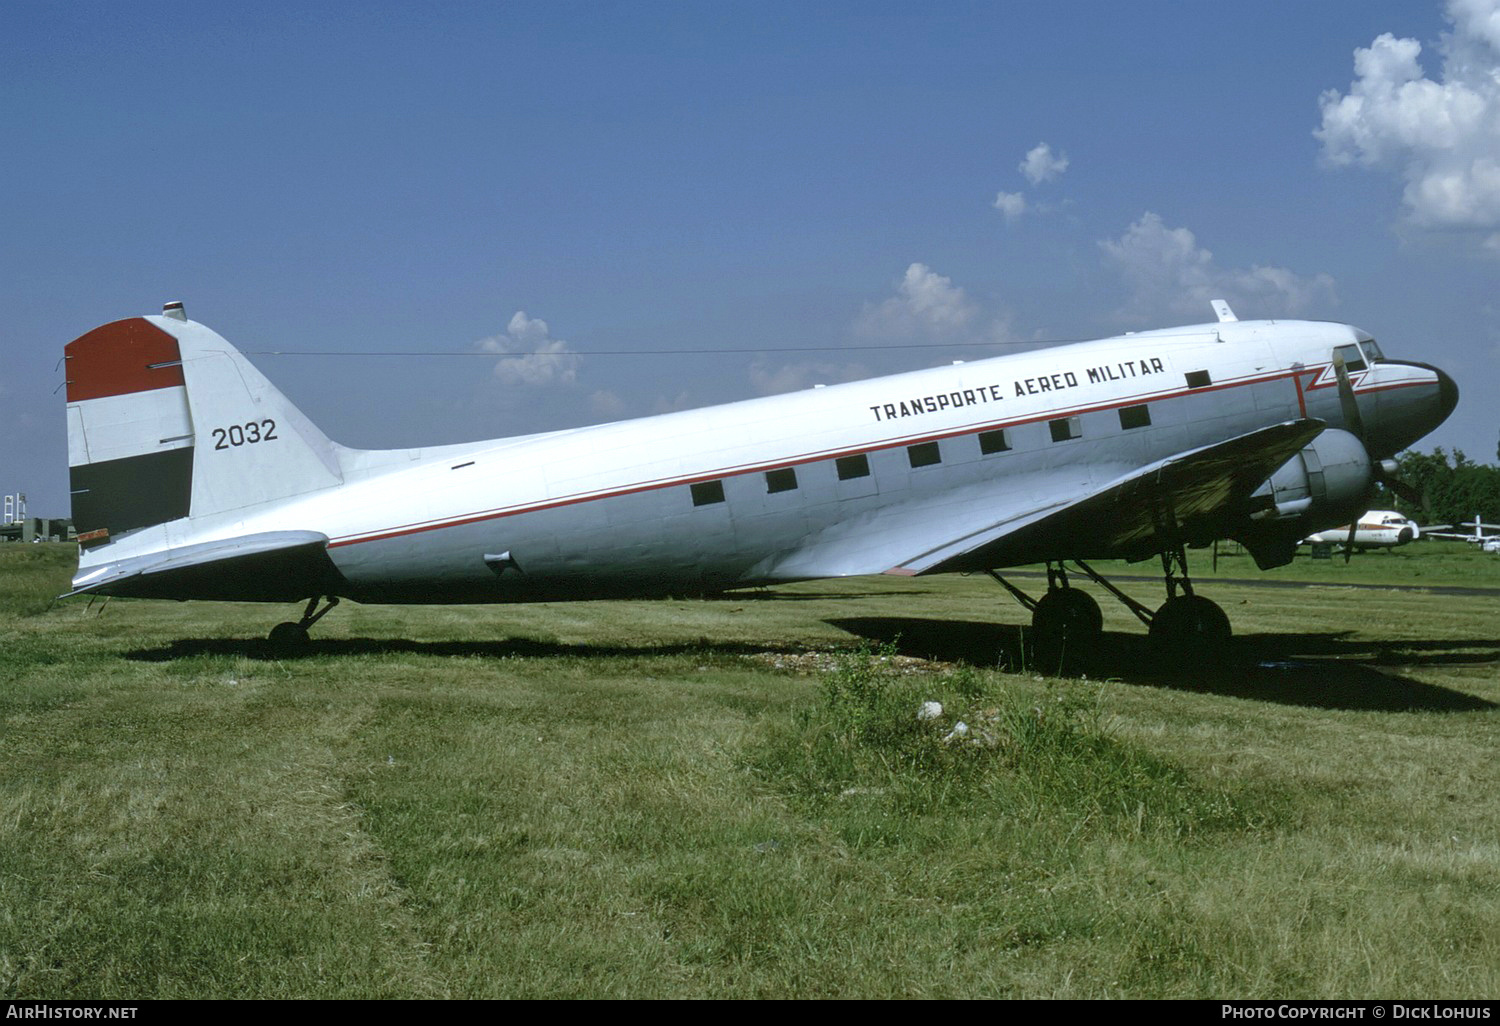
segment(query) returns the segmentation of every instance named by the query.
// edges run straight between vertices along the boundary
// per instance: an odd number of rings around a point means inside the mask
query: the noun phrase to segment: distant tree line
[[[1409,502],[1382,488],[1378,501],[1386,504],[1380,508],[1394,508],[1423,524],[1458,524],[1478,516],[1490,523],[1500,521],[1500,467],[1472,462],[1461,450],[1454,449],[1451,454],[1439,447],[1428,453],[1409,451],[1398,457],[1398,479],[1414,489],[1419,502]]]

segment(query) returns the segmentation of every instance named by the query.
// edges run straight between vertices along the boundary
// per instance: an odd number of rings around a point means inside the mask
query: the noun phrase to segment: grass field
[[[1237,639],[1214,664],[1166,673],[1144,656],[1144,628],[1115,602],[1104,602],[1107,639],[1079,676],[1060,680],[1022,658],[1022,610],[987,578],[865,579],[793,586],[714,600],[419,609],[344,605],[318,624],[307,656],[276,659],[260,639],[290,608],[50,599],[65,588],[75,556],[66,546],[0,546],[0,993],[8,997],[1492,997],[1500,991],[1499,593],[1437,594],[1347,585],[1409,583],[1500,589],[1500,561],[1453,546],[1296,564],[1267,578],[1311,577],[1322,586],[1271,590],[1229,582],[1259,576],[1245,557],[1226,555],[1201,587],[1232,615]],[[1125,589],[1154,605],[1161,585],[1130,581]],[[944,704],[938,719],[917,720],[925,700]]]

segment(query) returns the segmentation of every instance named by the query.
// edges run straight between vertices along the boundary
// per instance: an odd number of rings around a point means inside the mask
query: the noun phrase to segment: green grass
[[[1500,689],[1496,597],[1322,588],[1283,591],[1204,581],[1235,621],[1236,644],[1216,663],[1167,674],[1143,657],[1143,627],[1115,603],[1105,603],[1106,641],[1081,678],[1059,679],[1026,665],[1017,640],[1024,612],[984,578],[825,581],[720,600],[408,609],[344,605],[318,624],[308,656],[276,660],[261,639],[288,609],[230,604],[50,601],[66,588],[74,554],[64,546],[0,546],[0,992],[13,997],[1264,997],[1492,997],[1500,972],[1500,774],[1493,759]],[[1457,549],[1449,567],[1421,564],[1431,584],[1487,582],[1492,558]],[[1154,603],[1161,586],[1129,581],[1127,591]],[[945,706],[935,721],[915,716],[928,699]],[[1303,573],[1346,574],[1341,560]],[[969,738],[944,740],[962,718]]]
[[[1293,563],[1268,571],[1259,571],[1251,558],[1232,543],[1221,543],[1216,569],[1210,551],[1193,552],[1192,572],[1203,579],[1233,578],[1305,581],[1328,584],[1382,584],[1448,587],[1476,587],[1500,589],[1500,556],[1482,553],[1466,542],[1443,540],[1424,540],[1391,549],[1359,551],[1346,561],[1342,551],[1334,551],[1329,559],[1311,559],[1309,547],[1301,547]],[[1155,570],[1154,564],[1138,564],[1140,570]]]

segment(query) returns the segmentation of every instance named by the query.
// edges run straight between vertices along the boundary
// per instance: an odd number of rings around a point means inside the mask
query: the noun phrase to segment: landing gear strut
[[[268,635],[268,641],[275,650],[287,652],[299,651],[307,646],[310,640],[309,628],[340,603],[337,596],[328,596],[327,603],[321,610],[316,610],[321,597],[315,596],[309,601],[301,619],[296,622],[284,622],[275,626]]]
[[[1185,551],[1179,544],[1161,552],[1161,557],[1168,598],[1149,621],[1148,634],[1159,650],[1178,655],[1205,654],[1227,642],[1231,635],[1231,627],[1227,616],[1216,603],[1194,593],[1187,571]]]
[[[1232,633],[1227,615],[1213,601],[1195,594],[1187,570],[1185,549],[1179,544],[1171,544],[1161,553],[1167,600],[1155,611],[1130,597],[1081,560],[1072,561],[1077,568],[1119,600],[1148,627],[1148,635],[1159,654],[1176,658],[1207,655],[1228,641]],[[1043,668],[1057,666],[1090,652],[1102,637],[1102,614],[1096,601],[1089,594],[1071,587],[1063,561],[1048,561],[1048,592],[1041,599],[1033,599],[993,570],[986,571],[1032,613],[1031,644],[1036,663]]]

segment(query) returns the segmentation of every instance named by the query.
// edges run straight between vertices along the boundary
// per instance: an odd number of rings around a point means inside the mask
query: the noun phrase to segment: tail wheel
[[[299,623],[291,622],[284,622],[277,625],[269,632],[268,641],[273,649],[280,652],[297,652],[303,650],[309,645],[310,637],[308,629]]]
[[[268,641],[276,651],[291,653],[300,652],[308,646],[310,637],[309,630],[314,624],[339,604],[340,600],[337,596],[328,596],[326,606],[318,611],[319,597],[314,596],[308,602],[301,620],[296,622],[283,622],[272,629],[268,636]]]

